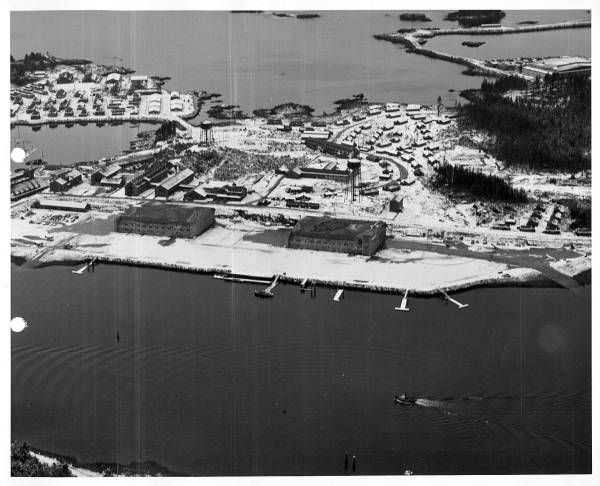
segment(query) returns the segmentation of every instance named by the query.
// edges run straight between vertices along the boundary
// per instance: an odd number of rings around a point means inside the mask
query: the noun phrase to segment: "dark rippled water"
[[[436,298],[409,298],[410,313],[393,312],[400,297],[348,291],[342,303],[332,303],[334,289],[319,289],[316,300],[292,286],[277,286],[274,300],[254,299],[252,285],[232,284],[200,275],[102,264],[95,272],[76,277],[66,265],[36,269],[12,265],[12,315],[24,317],[30,325],[23,333],[12,335],[12,436],[41,448],[88,462],[131,462],[153,460],[178,474],[201,475],[344,474],[344,451],[357,455],[357,474],[399,474],[410,468],[415,474],[478,473],[562,473],[591,472],[590,289],[478,289],[457,294],[470,307],[460,311]],[[405,407],[393,404],[395,391],[420,396],[419,405]]]

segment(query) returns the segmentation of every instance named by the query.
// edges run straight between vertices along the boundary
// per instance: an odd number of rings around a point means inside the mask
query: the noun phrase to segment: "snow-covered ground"
[[[159,243],[167,238],[113,232],[113,215],[97,212],[80,215],[78,221],[65,224],[44,225],[43,211],[38,211],[36,223],[29,223],[28,219],[12,218],[12,255],[44,261],[78,260],[95,256],[105,260],[175,267],[208,272],[234,272],[266,277],[284,273],[289,278],[301,280],[307,277],[316,281],[331,284],[398,291],[408,288],[416,292],[435,292],[437,288],[454,289],[476,284],[539,278],[540,274],[528,269],[510,268],[507,264],[473,258],[453,256],[431,251],[410,251],[393,248],[382,250],[373,258],[320,251],[298,250],[256,242],[247,237],[262,233],[265,228],[254,223],[222,221],[195,239],[178,239],[167,246]],[[590,258],[580,263],[578,268],[584,268]],[[65,249],[64,242],[69,242],[69,247]]]

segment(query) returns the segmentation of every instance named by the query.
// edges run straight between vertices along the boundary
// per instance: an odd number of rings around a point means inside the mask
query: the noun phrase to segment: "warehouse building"
[[[150,202],[139,206],[132,206],[116,219],[115,230],[121,233],[134,233],[144,235],[167,236],[172,237],[193,238],[204,232],[214,223],[214,208],[198,207],[158,202]]]
[[[138,196],[143,192],[149,189],[152,183],[160,181],[167,175],[170,168],[169,162],[165,160],[157,160],[148,166],[143,174],[133,179],[125,184],[125,195],[129,197]]]
[[[193,179],[194,175],[193,169],[186,168],[168,178],[156,187],[155,192],[155,197],[168,197],[179,188],[182,184],[185,184]]]
[[[231,185],[197,187],[187,192],[184,197],[184,200],[189,201],[211,199],[215,201],[230,202],[228,201],[237,202],[242,200],[246,197],[247,193],[246,187],[233,184]]]
[[[26,179],[20,180],[13,184],[11,180],[11,201],[16,201],[32,195],[39,192],[43,191],[48,186],[43,183],[42,179],[39,179],[31,177]]]
[[[131,87],[132,90],[144,89],[147,87],[148,83],[148,76],[144,75],[134,75],[130,77]]]
[[[117,164],[112,164],[104,169],[96,171],[92,174],[90,179],[92,185],[102,185],[106,181],[115,177],[121,170],[121,165]]]
[[[76,201],[68,201],[48,199],[40,199],[42,200],[37,200],[32,203],[31,207],[35,209],[43,209],[56,210],[69,211],[84,212],[89,211],[91,207],[89,203]]]
[[[398,213],[403,211],[404,207],[404,198],[398,194],[395,197],[390,200],[389,205],[389,210],[392,212]]]
[[[76,169],[74,169],[63,173],[50,182],[49,187],[51,192],[62,192],[66,191],[71,188],[82,183],[83,179],[82,174]]]
[[[582,57],[574,57],[564,56],[566,57],[551,58],[545,59],[538,62],[523,66],[522,69],[523,74],[539,77],[543,79],[547,75],[555,75],[560,77],[573,76],[591,76],[591,63],[590,59]]]
[[[303,140],[306,146],[311,149],[320,151],[327,154],[342,158],[350,158],[356,156],[357,151],[353,145],[336,143],[325,140],[313,138],[305,138]]]
[[[288,239],[288,247],[292,248],[328,251],[365,255],[369,256],[374,254],[384,243],[386,236],[386,224],[381,221],[374,222],[368,221],[307,216],[301,219],[293,228]]]
[[[334,180],[346,183],[351,173],[350,169],[324,168],[316,168],[304,167],[302,168],[296,168],[289,171],[285,176],[289,178],[308,178]]]

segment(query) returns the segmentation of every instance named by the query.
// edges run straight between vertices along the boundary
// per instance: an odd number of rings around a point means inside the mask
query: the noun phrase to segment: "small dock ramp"
[[[81,268],[77,270],[72,270],[72,273],[75,274],[80,275],[84,273],[87,269],[89,265],[89,263],[87,263]]]
[[[81,268],[77,270],[73,270],[72,273],[75,274],[80,275],[90,268],[94,269],[93,268],[96,263],[97,257],[93,257],[92,259]]]
[[[465,308],[469,306],[469,304],[463,304],[452,298],[442,289],[438,289],[444,296],[447,300],[455,304],[460,309]]]
[[[280,276],[276,274],[273,280],[269,286],[265,289],[265,292],[270,293],[272,293],[273,290],[276,286],[278,282]]]
[[[338,289],[333,299],[336,302],[338,302],[342,300],[344,296],[344,290],[342,289]]]
[[[400,307],[395,307],[395,310],[398,311],[407,311],[411,310],[407,307],[407,298],[409,290],[407,288],[402,299]]]
[[[267,288],[263,290],[255,290],[254,294],[255,294],[256,297],[265,298],[270,298],[274,296],[273,290],[277,284],[280,276],[276,274],[273,280]]]

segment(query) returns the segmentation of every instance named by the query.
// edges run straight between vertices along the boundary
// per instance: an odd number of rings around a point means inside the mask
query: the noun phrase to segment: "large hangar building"
[[[374,254],[384,243],[386,236],[386,224],[381,221],[368,221],[308,216],[301,219],[291,231],[288,241],[289,248],[329,251],[370,256]]]
[[[157,202],[152,202],[137,206],[132,206],[116,219],[115,228],[117,232],[126,233],[134,233],[144,235],[151,235],[188,238],[193,238],[204,232],[213,224],[215,211],[213,208],[186,206],[186,205]]]

